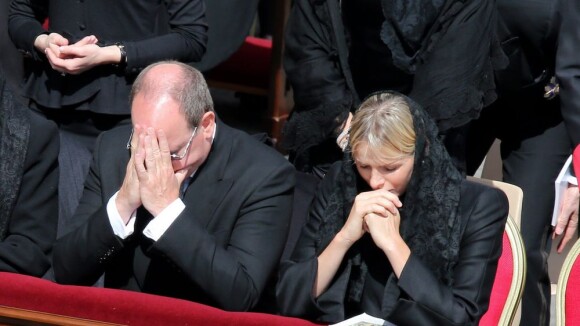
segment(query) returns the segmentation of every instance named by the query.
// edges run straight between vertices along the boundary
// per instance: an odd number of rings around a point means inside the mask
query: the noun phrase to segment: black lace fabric
[[[23,174],[30,129],[28,118],[25,109],[16,105],[17,100],[9,90],[1,70],[0,71],[0,177],[0,242],[5,238],[7,231],[10,217],[15,206],[20,187],[22,174]]]
[[[297,152],[297,156],[307,155],[307,150],[312,147],[321,143],[330,136],[338,136],[341,126],[345,121],[352,106],[352,97],[348,91],[344,91],[344,95],[340,101],[326,103],[311,109],[292,112],[292,119],[288,120],[283,129],[284,137],[282,140],[282,145],[285,149]]]
[[[404,195],[400,230],[402,236],[414,255],[430,268],[442,282],[449,285],[453,284],[453,271],[458,259],[460,239],[460,226],[457,220],[457,213],[460,196],[461,174],[453,165],[451,159],[437,135],[439,131],[432,119],[418,104],[407,98],[410,105],[416,137],[414,167],[411,178]],[[323,216],[316,253],[320,254],[344,224],[357,194],[369,188],[358,174],[349,150],[346,150],[340,173]],[[348,255],[346,265],[360,269],[355,273],[350,273],[348,300],[359,301],[365,279],[367,268],[356,245],[354,245]]]
[[[479,117],[481,109],[497,99],[494,72],[507,66],[508,60],[500,46],[497,30],[498,20],[497,10],[493,1],[466,0],[376,0],[382,8],[383,21],[376,32],[380,37],[378,41],[387,46],[390,53],[389,64],[399,74],[412,77],[398,85],[391,85],[390,88],[400,90],[418,102],[433,118],[442,134]],[[346,29],[340,20],[330,18],[341,15],[339,0],[296,0],[289,19],[286,38],[285,68],[294,92],[295,106],[284,129],[283,146],[307,163],[310,150],[336,135],[336,129],[344,120],[345,115],[357,105],[358,97],[365,97],[364,92],[360,94],[354,86],[350,66],[341,64],[353,53],[348,53],[348,45],[336,36]],[[382,78],[377,78],[382,85],[374,85],[374,79],[369,77],[368,88],[372,91],[386,89]],[[365,90],[359,80],[358,87]],[[366,23],[354,21],[354,25]]]
[[[493,71],[507,67],[508,59],[501,49],[497,31],[497,11],[493,2],[474,0],[433,0],[429,1],[407,0],[382,0],[384,20],[381,32],[381,38],[391,51],[393,63],[401,69],[414,75],[414,83],[409,96],[421,104],[436,122],[440,132],[464,125],[471,120],[478,118],[482,108],[492,103],[497,97]]]

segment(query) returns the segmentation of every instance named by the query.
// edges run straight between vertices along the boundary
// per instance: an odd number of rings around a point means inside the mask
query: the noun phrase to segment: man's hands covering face
[[[186,176],[186,171],[182,170],[174,172],[171,160],[169,147],[166,136],[163,130],[156,130],[149,128],[139,136],[139,148],[135,156],[135,168],[137,173],[141,198],[143,205],[153,216],[157,215],[179,197],[179,190],[182,183]]]
[[[143,129],[136,126],[134,132],[131,157],[127,167],[127,173],[117,198],[117,207],[122,218],[127,223],[131,214],[142,204],[154,217],[178,198],[181,185],[187,175],[187,170],[174,171],[171,160],[169,147],[166,136],[163,130],[155,130],[151,128]]]

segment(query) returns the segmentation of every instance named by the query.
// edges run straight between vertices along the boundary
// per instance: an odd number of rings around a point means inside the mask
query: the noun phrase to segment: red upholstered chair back
[[[580,241],[576,241],[576,242],[566,257],[559,275],[556,298],[556,324],[559,326],[567,325],[571,326],[580,324],[580,261],[578,258],[580,254]]]
[[[508,296],[512,278],[513,278],[513,256],[511,252],[511,245],[507,235],[504,231],[503,240],[503,245],[502,254],[500,258],[492,291],[490,301],[488,312],[482,318],[482,324],[489,325],[498,325],[504,306]]]
[[[501,189],[508,196],[509,206],[509,213],[503,237],[503,246],[490,299],[488,311],[483,315],[480,321],[480,326],[513,325],[519,325],[519,304],[521,300],[526,271],[525,251],[519,228],[523,198],[523,192],[520,187],[500,181],[469,177],[468,180],[480,183]]]
[[[91,287],[61,285],[45,280],[23,275],[0,272],[0,324],[82,325],[195,325],[316,325],[305,320],[260,313],[227,312],[216,308],[184,300],[129,291]]]
[[[211,87],[230,89],[257,95],[268,95],[268,90],[270,82],[270,70],[272,58],[272,49],[273,43],[271,39],[266,39],[250,36],[248,36],[237,51],[227,60],[206,73],[208,81]]]
[[[488,310],[482,317],[480,321],[480,326],[511,325],[521,298],[525,276],[525,253],[522,239],[520,234],[511,217],[509,217],[503,237],[503,244],[502,253],[499,260],[495,280],[493,286]]]

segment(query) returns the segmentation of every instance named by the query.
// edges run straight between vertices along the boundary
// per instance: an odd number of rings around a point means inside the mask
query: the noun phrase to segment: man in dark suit
[[[182,298],[230,310],[243,311],[252,309],[258,302],[276,267],[285,244],[290,217],[294,184],[294,169],[279,153],[242,132],[232,129],[217,119],[208,89],[202,75],[192,67],[178,62],[160,62],[145,69],[136,80],[132,92],[132,130],[128,127],[103,133],[97,141],[94,158],[79,207],[74,217],[81,225],[57,241],[54,256],[55,278],[59,283],[92,285],[104,271],[106,287],[126,289]]]
[[[569,134],[574,146],[580,143],[580,60],[578,55],[580,48],[580,30],[578,27],[580,23],[580,2],[572,0],[562,0],[562,11],[561,9],[562,21],[558,42],[558,48],[556,60],[556,74],[559,81],[562,114]]]
[[[470,125],[467,142],[467,170],[469,175],[475,172],[496,138],[501,140],[501,150],[503,181],[519,186],[524,192],[522,211],[521,232],[525,244],[527,264],[526,277],[522,301],[521,325],[549,325],[551,290],[548,268],[548,256],[550,251],[552,230],[551,221],[554,199],[554,181],[570,153],[571,145],[560,107],[560,100],[550,89],[554,75],[561,10],[558,1],[546,0],[498,0],[497,5],[503,25],[500,29],[503,41],[502,45],[510,60],[507,68],[496,73],[496,84],[499,97],[496,102],[482,110],[481,116]]]
[[[183,0],[161,1],[141,0],[123,1],[31,0],[9,0],[8,32],[16,48],[23,54],[25,69],[20,92],[30,108],[40,112],[49,119],[57,123],[61,140],[59,159],[61,169],[59,185],[60,189],[59,204],[60,213],[58,235],[62,235],[78,204],[89,167],[96,137],[102,132],[130,123],[129,109],[126,104],[133,81],[139,72],[149,64],[162,60],[172,59],[186,62],[199,61],[205,51],[207,40],[207,23],[205,17],[205,3],[201,0]]]
[[[578,147],[580,143],[580,58],[578,54],[580,47],[580,6],[580,2],[575,0],[562,0],[562,21],[558,42],[558,50],[556,58],[556,73],[559,83],[562,115],[569,135],[574,146]],[[577,236],[579,205],[578,207],[579,193],[577,184],[569,184],[568,188],[564,193],[559,204],[562,206],[554,232],[553,237],[562,236],[556,250],[561,253],[569,241]],[[574,166],[578,165],[577,151],[574,151]],[[574,174],[578,177],[578,171]]]
[[[1,68],[0,70],[0,241],[0,271],[26,274],[41,277],[50,267],[50,251],[56,235],[58,212],[58,198],[57,193],[59,140],[56,126],[45,119],[31,112],[18,102],[8,87]]]

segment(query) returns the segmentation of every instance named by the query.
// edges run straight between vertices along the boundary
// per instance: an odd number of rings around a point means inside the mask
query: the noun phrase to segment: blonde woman
[[[283,314],[301,317],[323,322],[337,322],[364,312],[400,325],[425,325],[476,324],[487,308],[501,248],[503,231],[508,211],[507,197],[499,190],[465,181],[453,165],[449,156],[438,139],[436,126],[426,112],[404,95],[392,92],[380,92],[372,95],[364,101],[351,122],[349,141],[344,160],[333,165],[320,187],[312,206],[309,218],[290,260],[283,263],[277,291],[279,305]]]

